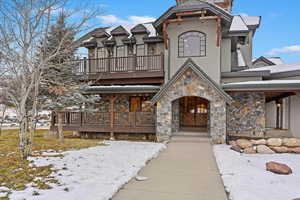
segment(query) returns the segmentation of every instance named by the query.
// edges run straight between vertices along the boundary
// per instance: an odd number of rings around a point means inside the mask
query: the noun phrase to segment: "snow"
[[[293,84],[298,84],[296,85],[300,84],[300,80],[266,80],[264,81],[251,81],[239,82],[229,83],[223,84],[223,86],[227,86],[240,85],[262,85],[260,86],[267,85],[276,85]]]
[[[144,167],[148,161],[154,158],[165,148],[164,144],[157,143],[135,142],[105,142],[105,146],[99,146],[76,151],[70,151],[62,153],[65,157],[46,157],[30,158],[36,166],[46,166],[50,164],[53,164],[53,169],[58,170],[58,172],[52,175],[62,184],[61,186],[53,185],[53,189],[49,190],[40,190],[30,187],[23,191],[13,191],[9,198],[12,200],[51,200],[59,198],[65,200],[109,200],[123,185],[136,176],[140,169]],[[32,196],[33,192],[38,192],[39,196]]]
[[[299,188],[300,182],[300,155],[291,154],[255,155],[240,154],[231,150],[230,151],[230,146],[224,145],[214,145],[214,150],[218,166],[226,189],[230,194],[230,200],[264,200],[268,199],[277,200],[291,200],[300,197],[300,192]],[[266,170],[265,164],[270,161],[274,161],[286,164],[293,169],[293,174],[287,176],[274,174]]]
[[[273,74],[285,72],[295,71],[300,70],[300,62],[295,62],[297,63],[287,63],[276,65],[269,66],[256,68],[244,70],[245,71],[270,71],[272,75]]]
[[[239,67],[245,67],[246,65],[243,55],[241,51],[242,50],[237,50],[238,64]]]
[[[230,29],[230,31],[247,31],[249,30],[242,17],[240,16],[234,16],[232,22]]]
[[[257,16],[241,16],[246,25],[251,26],[256,26],[260,24],[261,17]]]

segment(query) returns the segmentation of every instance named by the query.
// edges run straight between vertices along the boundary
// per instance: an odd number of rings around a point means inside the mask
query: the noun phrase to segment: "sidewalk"
[[[182,137],[178,136],[173,138],[165,152],[161,153],[159,157],[151,162],[140,172],[139,176],[144,176],[149,178],[147,181],[140,182],[133,180],[122,189],[112,200],[195,200],[227,200],[223,184],[219,175],[212,148],[208,137]]]

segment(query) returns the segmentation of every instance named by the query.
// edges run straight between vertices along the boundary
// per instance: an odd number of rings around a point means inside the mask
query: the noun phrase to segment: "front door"
[[[208,124],[208,101],[204,99],[197,97],[184,97],[180,99],[180,127],[183,128],[207,128]]]

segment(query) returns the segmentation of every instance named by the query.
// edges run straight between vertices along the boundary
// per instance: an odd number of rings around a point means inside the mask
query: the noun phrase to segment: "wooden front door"
[[[184,128],[185,127],[186,127],[207,128],[208,122],[208,101],[204,99],[197,97],[184,97],[180,99],[180,126]]]

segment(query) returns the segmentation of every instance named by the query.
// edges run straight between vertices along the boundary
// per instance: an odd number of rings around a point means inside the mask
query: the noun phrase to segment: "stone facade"
[[[263,136],[265,132],[265,125],[266,121],[265,116],[265,93],[247,92],[235,92],[230,94],[234,100],[233,104],[227,106],[227,128],[228,134],[233,135],[258,136]]]
[[[203,80],[189,67],[167,90],[163,96],[157,103],[157,137],[159,141],[167,140],[173,135],[173,131],[177,130],[179,126],[173,123],[178,123],[179,118],[179,111],[177,115],[176,102],[182,97],[187,96],[194,96],[203,98],[209,101],[210,114],[209,118],[210,132],[212,139],[214,143],[224,143],[226,138],[226,104],[225,100],[216,90]],[[177,116],[178,118],[174,119],[174,116]]]

